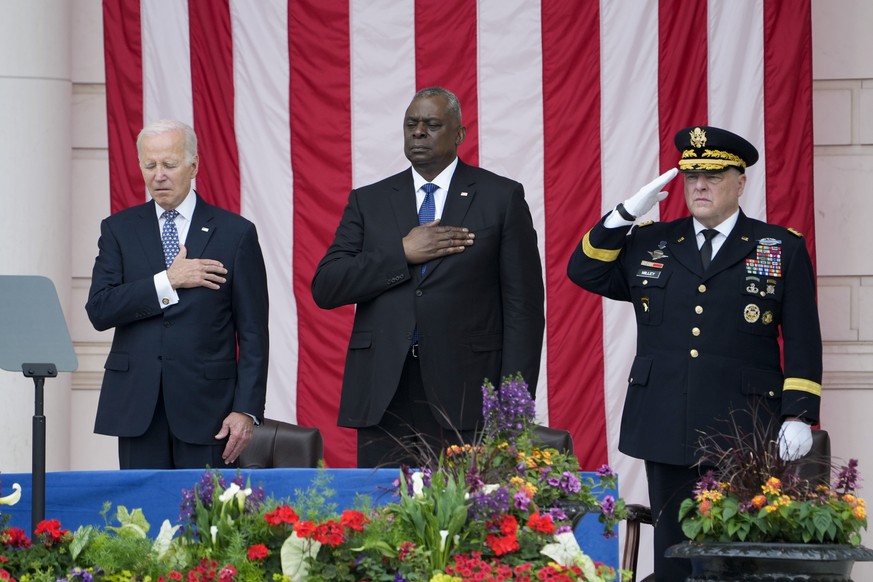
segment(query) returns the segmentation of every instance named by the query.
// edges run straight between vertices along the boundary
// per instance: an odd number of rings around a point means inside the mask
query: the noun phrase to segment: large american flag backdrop
[[[545,272],[547,325],[536,406],[541,422],[571,431],[584,469],[608,462],[622,475],[623,497],[645,500],[641,465],[617,452],[617,431],[636,336],[631,308],[585,293],[566,279],[566,261],[583,234],[602,214],[679,160],[671,139],[679,127],[710,123],[739,132],[759,147],[762,160],[751,169],[742,204],[747,215],[798,228],[813,242],[810,0],[104,0],[104,16],[111,206],[113,212],[146,200],[134,140],[144,122],[173,117],[194,125],[200,139],[201,167],[195,187],[208,200],[246,216],[257,225],[268,268],[271,342],[267,416],[322,429],[329,466],[353,466],[356,433],[336,427],[336,412],[353,306],[323,312],[311,300],[310,283],[315,267],[331,240],[350,190],[408,167],[402,152],[402,115],[416,89],[442,84],[460,95],[467,132],[460,158],[523,182],[534,219]],[[686,213],[679,179],[669,186],[671,194],[648,218],[670,220]]]

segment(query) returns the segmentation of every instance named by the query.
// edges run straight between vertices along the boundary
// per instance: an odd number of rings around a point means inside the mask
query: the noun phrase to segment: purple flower
[[[509,492],[505,487],[501,487],[493,492],[487,494],[480,492],[470,498],[471,504],[468,512],[471,519],[491,520],[498,516],[504,514],[509,510],[510,502],[510,497]]]
[[[610,519],[614,519],[615,517],[614,510],[615,512],[615,500],[613,496],[607,494],[600,503],[601,510],[603,515]]]
[[[565,533],[572,533],[573,529],[568,525],[562,525],[555,530],[555,535],[557,535]]]
[[[566,521],[569,519],[565,512],[561,508],[557,507],[553,507],[548,510],[549,515],[552,517],[553,522]]]
[[[598,470],[597,468],[597,473],[600,478],[611,477],[615,477],[616,473],[606,464],[603,464]]]
[[[525,492],[518,491],[513,497],[514,503],[514,508],[521,510],[526,510],[531,501]]]
[[[858,464],[857,459],[850,459],[847,465],[842,467],[838,474],[835,489],[845,494],[854,492],[857,487],[859,479],[859,473],[857,468]]]
[[[568,494],[573,494],[578,493],[581,489],[581,483],[577,476],[573,473],[566,470],[562,475],[559,484],[561,490]]]
[[[483,401],[484,432],[486,439],[497,440],[502,440],[513,443],[526,426],[533,423],[535,414],[535,407],[527,385],[521,378],[517,376],[513,378],[506,378],[497,390],[488,380],[482,387]]]

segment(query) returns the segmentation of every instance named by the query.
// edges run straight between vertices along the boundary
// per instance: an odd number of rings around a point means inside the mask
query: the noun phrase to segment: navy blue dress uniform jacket
[[[727,421],[732,415],[743,430],[752,431],[751,410],[757,410],[764,422],[773,414],[777,430],[781,418],[797,416],[814,423],[819,419],[822,367],[822,347],[816,299],[816,280],[803,237],[794,231],[748,218],[741,211],[736,224],[704,275],[691,218],[627,228],[606,228],[601,220],[584,238],[569,260],[568,275],[576,284],[594,293],[633,304],[637,325],[637,353],[629,374],[618,448],[630,456],[673,465],[689,465],[695,462],[701,430],[709,434],[728,433]],[[784,347],[784,372],[780,360],[780,331]]]
[[[337,424],[357,428],[378,424],[398,387],[416,323],[418,327],[421,372],[425,391],[438,421],[448,428],[470,431],[482,423],[482,383],[486,377],[496,384],[505,376],[521,371],[533,395],[539,370],[544,326],[544,294],[541,263],[531,217],[521,184],[459,161],[451,181],[441,221],[443,225],[467,227],[476,235],[474,244],[462,252],[429,262],[422,278],[420,266],[407,264],[401,240],[418,222],[411,169],[351,192],[334,240],[318,266],[312,282],[313,298],[322,309],[357,303],[354,323],[348,346]]]
[[[188,258],[207,258],[220,261],[229,272],[219,291],[202,287],[177,289],[180,302],[162,310],[157,297],[152,276],[166,269],[154,201],[118,212],[102,221],[98,256],[95,262],[86,310],[96,330],[115,328],[111,349],[106,361],[95,426],[95,433],[136,438],[149,427],[162,383],[168,421],[173,434],[182,441],[197,444],[214,444],[224,418],[232,411],[248,413],[262,419],[264,414],[269,346],[268,335],[268,296],[264,261],[254,224],[238,215],[209,204],[198,196],[185,244]]]

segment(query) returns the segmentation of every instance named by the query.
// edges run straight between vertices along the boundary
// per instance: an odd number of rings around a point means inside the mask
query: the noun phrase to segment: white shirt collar
[[[196,204],[196,196],[192,188],[176,209],[181,217],[187,221],[191,221]],[[155,204],[155,208],[157,216],[160,219],[164,212],[163,208],[157,204]]]
[[[448,191],[454,172],[458,164],[459,158],[456,156],[454,160],[439,174],[430,182],[436,184],[441,190]],[[415,191],[418,192],[424,184],[429,182],[419,174],[413,167],[412,170],[412,174],[414,183]]]
[[[733,229],[738,219],[739,213],[739,208],[732,215],[714,228],[716,230],[721,234],[727,237]],[[701,231],[707,228],[703,225],[695,218],[693,218],[694,231],[696,236],[700,235]]]

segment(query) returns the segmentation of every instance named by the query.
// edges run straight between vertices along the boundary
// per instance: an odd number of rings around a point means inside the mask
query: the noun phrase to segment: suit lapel
[[[749,256],[756,246],[756,238],[754,230],[754,223],[746,217],[741,209],[739,216],[733,229],[713,259],[710,267],[707,271],[707,278],[711,277],[735,264]]]
[[[406,236],[411,229],[418,225],[414,187],[411,170],[410,169],[395,176],[389,185],[388,196],[398,230],[401,236]]]
[[[698,276],[702,275],[702,266],[699,251],[696,242],[692,221],[689,216],[676,224],[676,228],[670,232],[667,242],[668,253],[672,254],[673,258],[687,269]]]
[[[197,201],[191,221],[185,243],[188,258],[201,258],[208,242],[216,229],[214,208],[203,200],[204,199],[197,194]]]
[[[458,163],[452,178],[440,222],[441,225],[452,226],[462,226],[467,213],[476,194],[476,182],[474,174],[470,166],[464,163],[459,158]],[[445,257],[429,261],[425,277],[429,276],[443,261]]]
[[[154,199],[140,207],[139,218],[135,226],[136,233],[139,239],[151,270],[156,273],[166,269],[163,253],[163,246],[160,235],[160,228],[156,212]]]

